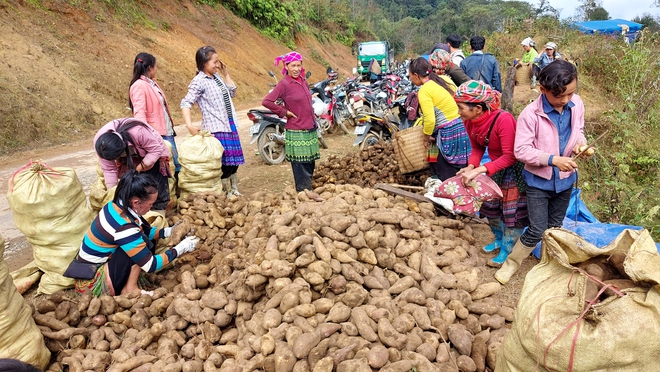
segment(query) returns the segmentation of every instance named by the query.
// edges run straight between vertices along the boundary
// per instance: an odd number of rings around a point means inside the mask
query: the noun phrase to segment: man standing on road
[[[474,36],[470,39],[470,43],[472,54],[465,58],[460,64],[460,66],[471,79],[482,81],[490,85],[497,91],[502,92],[501,77],[497,60],[491,53],[484,53],[485,39],[483,36]]]
[[[464,54],[460,48],[461,44],[461,37],[457,34],[451,34],[446,38],[446,42],[449,48],[450,56],[454,65],[459,66],[465,58]]]

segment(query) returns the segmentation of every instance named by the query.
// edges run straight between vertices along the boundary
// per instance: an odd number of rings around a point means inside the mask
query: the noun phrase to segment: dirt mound
[[[30,2],[9,0],[0,3],[0,85],[0,153],[6,154],[17,150],[32,149],[88,137],[99,127],[112,119],[131,115],[128,105],[128,87],[132,74],[133,59],[137,53],[144,51],[156,56],[159,69],[156,79],[163,88],[168,98],[176,124],[182,123],[178,106],[195,71],[194,52],[202,45],[213,45],[218,51],[221,59],[228,64],[232,78],[239,88],[235,104],[241,108],[257,104],[269,89],[266,84],[272,81],[266,72],[277,69],[273,66],[273,58],[286,52],[289,48],[263,36],[246,21],[235,16],[223,7],[212,8],[196,2],[164,0],[154,4],[126,2],[91,2],[83,3],[63,1]],[[337,43],[322,44],[307,35],[299,35],[296,48],[305,58],[305,67],[313,73],[311,81],[322,80],[328,63],[344,77],[350,74],[354,61],[349,48]]]

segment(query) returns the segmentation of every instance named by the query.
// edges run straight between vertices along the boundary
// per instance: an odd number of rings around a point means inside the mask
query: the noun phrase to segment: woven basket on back
[[[424,135],[422,126],[415,126],[398,132],[393,135],[394,151],[399,167],[400,172],[404,174],[426,169],[430,167],[426,159],[426,149],[424,146]]]
[[[516,84],[519,85],[526,85],[531,84],[531,63],[521,63],[521,67],[517,68],[516,73]]]

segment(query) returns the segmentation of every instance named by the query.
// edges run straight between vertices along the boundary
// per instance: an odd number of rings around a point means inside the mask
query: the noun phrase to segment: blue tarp
[[[573,25],[583,32],[587,34],[601,33],[604,34],[621,34],[622,30],[622,25],[626,24],[629,28],[628,33],[633,33],[642,29],[642,24],[621,19],[613,19],[611,20],[590,21],[582,22],[574,22]]]

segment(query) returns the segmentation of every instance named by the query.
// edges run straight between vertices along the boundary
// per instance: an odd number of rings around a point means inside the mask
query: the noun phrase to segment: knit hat
[[[282,71],[283,76],[284,74],[285,76],[287,72],[286,67],[289,63],[296,61],[301,61],[302,63],[302,57],[298,52],[292,51],[282,56],[278,56],[275,60],[274,64],[275,66],[279,65],[280,61],[284,61],[284,67]],[[301,72],[304,76],[304,68]]]
[[[491,87],[491,86],[480,81],[470,80],[460,85],[457,89],[454,98],[456,102],[471,103],[485,103],[491,111],[499,109],[500,105],[501,93]]]
[[[439,49],[433,52],[429,57],[429,61],[431,65],[437,73],[442,74],[454,65],[451,59],[451,55],[446,51]]]
[[[556,50],[557,46],[554,42],[549,42],[545,44],[545,48],[547,49],[551,49]]]

